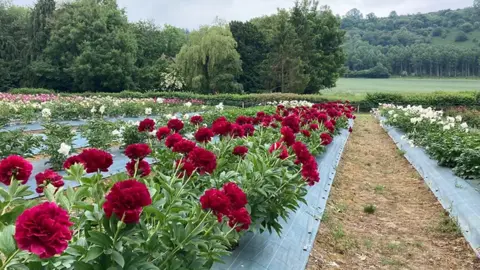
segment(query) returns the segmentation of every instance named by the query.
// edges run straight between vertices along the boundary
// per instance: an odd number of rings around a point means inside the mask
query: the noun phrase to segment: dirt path
[[[354,129],[349,140],[338,169],[328,203],[309,261],[307,269],[433,269],[480,269],[480,265],[473,251],[459,232],[455,221],[450,219],[418,174],[403,156],[388,135],[370,115],[360,115],[356,120]]]

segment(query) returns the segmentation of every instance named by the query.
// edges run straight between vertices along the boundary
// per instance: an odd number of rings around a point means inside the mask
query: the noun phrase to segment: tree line
[[[342,45],[345,33],[340,27],[341,20],[327,7],[319,7],[317,1],[307,0],[297,1],[291,9],[279,9],[277,13],[243,22],[235,21],[228,23],[219,21],[192,31],[168,25],[160,27],[151,22],[128,22],[125,12],[118,8],[116,0],[74,0],[59,5],[53,0],[38,0],[32,9],[9,4],[6,0],[0,0],[0,91],[18,87],[28,87],[45,88],[71,92],[99,91],[114,92],[125,90],[150,91],[191,91],[203,93],[278,92],[314,93],[324,88],[332,87],[341,74],[345,60]]]
[[[388,17],[380,18],[371,12],[365,16],[357,9],[353,9],[342,17],[341,28],[347,31],[345,47],[347,58],[345,65],[345,77],[387,77],[391,75],[404,76],[460,77],[480,76],[480,40],[474,36],[480,36],[480,0],[475,0],[473,7],[455,10],[443,10],[436,12],[400,16],[393,10]]]

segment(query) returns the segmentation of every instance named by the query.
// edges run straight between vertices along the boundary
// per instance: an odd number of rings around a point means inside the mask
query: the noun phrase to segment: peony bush
[[[406,132],[404,139],[409,140],[411,146],[421,146],[433,159],[437,160],[439,165],[452,168],[458,176],[469,179],[473,179],[480,178],[480,135],[478,130],[472,127],[459,115],[454,117],[450,116],[444,116],[444,112],[440,110],[435,110],[431,107],[425,108],[421,106],[396,106],[392,104],[382,104],[379,108],[379,113],[386,118],[385,123],[389,125],[397,127]]]
[[[136,125],[139,141],[125,147],[124,152],[129,159],[124,172],[103,180],[101,173],[109,170],[114,160],[111,154],[104,150],[93,148],[83,149],[79,154],[69,155],[63,165],[67,175],[63,178],[51,169],[36,175],[37,191],[45,196],[32,200],[25,200],[31,193],[25,183],[32,174],[32,165],[21,156],[10,156],[0,161],[0,180],[6,188],[0,188],[0,235],[1,269],[208,269],[237,245],[240,238],[246,231],[259,232],[266,230],[282,234],[280,219],[287,219],[289,211],[295,211],[304,200],[309,187],[320,181],[316,158],[323,151],[340,129],[348,127],[348,118],[354,118],[353,109],[348,103],[303,104],[281,105],[262,111],[257,109],[209,112],[180,119],[170,117],[156,121],[147,118]],[[75,181],[80,186],[64,188],[64,181]]]

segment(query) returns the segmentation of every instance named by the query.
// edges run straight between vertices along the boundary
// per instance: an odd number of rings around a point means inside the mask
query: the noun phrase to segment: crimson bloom
[[[176,163],[176,169],[177,167],[180,171],[177,176],[180,178],[183,178],[185,174],[188,177],[190,177],[196,169],[194,165],[194,164],[187,160],[181,159],[183,160],[177,160]]]
[[[317,181],[318,183],[320,179],[319,176],[317,163],[314,157],[312,155],[309,160],[307,162],[303,163],[301,173],[302,177],[307,181],[310,186],[313,186]]]
[[[26,160],[22,157],[17,155],[12,155],[0,161],[0,182],[6,185],[10,185],[12,177],[20,181],[24,184],[26,183],[31,175],[33,168],[32,164]]]
[[[230,182],[223,185],[223,191],[227,196],[230,200],[232,208],[232,209],[236,210],[245,207],[248,201],[247,202],[247,197],[243,190],[239,188],[237,184],[232,182]]]
[[[202,116],[198,115],[195,115],[191,117],[190,122],[191,124],[196,125],[197,125],[203,122],[203,120]]]
[[[229,217],[229,225],[232,229],[234,226],[236,231],[239,232],[242,230],[248,230],[249,227],[251,223],[251,218],[246,208],[245,209],[244,207],[239,209],[231,211],[228,217]],[[238,225],[241,224],[240,226]]]
[[[243,157],[248,153],[248,148],[244,146],[236,146],[233,150],[233,155],[235,155]]]
[[[140,132],[152,132],[154,130],[155,126],[155,121],[151,119],[147,118],[143,120],[139,123],[138,130]]]
[[[229,134],[231,130],[231,124],[225,117],[221,117],[217,119],[212,123],[212,130],[214,134],[223,136]]]
[[[204,127],[201,128],[200,127],[194,135],[195,139],[199,142],[204,143],[211,141],[211,140],[214,135],[212,131],[208,128]]]
[[[282,126],[285,127],[289,127],[294,132],[292,133],[297,133],[300,131],[300,127],[298,115],[292,114],[283,118],[282,122]]]
[[[80,160],[82,160],[85,167],[87,173],[91,173],[99,171],[107,172],[109,167],[113,164],[113,159],[111,154],[105,151],[93,148],[88,149],[84,149],[79,156]]]
[[[132,179],[115,183],[108,194],[106,196],[106,201],[103,206],[106,216],[110,219],[112,213],[116,215],[118,219],[122,219],[124,223],[128,224],[133,223],[138,223],[144,206],[149,206],[152,202],[149,192],[145,184]]]
[[[308,162],[311,157],[312,156],[307,147],[305,144],[299,141],[298,141],[293,144],[292,148],[294,151],[297,157],[297,159],[301,164]]]
[[[167,137],[171,132],[171,131],[168,127],[164,126],[166,127],[161,127],[157,130],[156,135],[157,139],[160,141]]]
[[[308,130],[301,130],[301,133],[306,137],[310,137],[311,135],[310,131]]]
[[[148,176],[151,172],[151,168],[148,162],[144,160],[139,160],[138,162],[137,175],[144,177]],[[132,160],[126,164],[126,168],[127,172],[130,177],[134,177],[135,175],[135,168],[137,161],[138,160]]]
[[[286,126],[285,126],[281,128],[282,140],[284,142],[288,145],[286,146],[290,146],[295,143],[296,137],[296,136],[290,127]]]
[[[223,216],[230,214],[231,204],[229,197],[223,192],[217,189],[213,188],[212,189],[206,190],[205,194],[200,197],[200,202],[203,209],[207,210],[211,210],[217,216],[218,222],[221,222]]]
[[[192,150],[189,154],[187,159],[193,164],[200,174],[202,174],[207,173],[212,174],[214,170],[215,170],[217,165],[216,158],[215,154],[207,150],[200,147],[196,147],[196,148]]]
[[[48,169],[43,172],[37,174],[35,177],[37,185],[36,192],[39,193],[43,193],[44,187],[46,187],[49,183],[58,188],[63,186],[64,184],[63,178],[58,174],[54,171],[50,169]]]
[[[334,132],[335,128],[335,124],[332,123],[332,121],[326,121],[325,123],[324,121],[324,126],[332,133]]]
[[[142,160],[152,152],[148,144],[139,143],[137,144],[132,144],[128,146],[125,150],[125,155],[131,159],[134,160],[138,160],[136,159]]]
[[[310,124],[310,129],[313,130],[318,130],[319,128],[318,124],[314,123]]]
[[[330,144],[333,140],[333,138],[329,135],[331,134],[326,133],[322,133],[320,136],[322,142],[320,143],[325,146]]]
[[[231,124],[231,129],[230,134],[231,134],[233,138],[244,137],[244,131],[241,125],[237,124]]]
[[[253,136],[255,129],[254,125],[250,124],[244,124],[242,127],[244,131],[245,136]]]
[[[176,132],[178,132],[183,129],[184,125],[184,124],[181,120],[177,119],[170,119],[167,124],[168,128],[175,131]]]
[[[86,164],[81,158],[79,155],[75,155],[68,158],[67,159],[64,163],[63,166],[64,169],[67,170],[73,165],[76,164],[82,164],[85,168]]]
[[[166,139],[165,144],[168,148],[172,148],[175,144],[183,139],[183,138],[180,134],[176,133],[175,133],[171,135],[169,135]]]
[[[353,130],[352,131],[352,127],[348,127],[350,128],[348,130],[351,134]]]
[[[72,237],[72,232],[69,227],[74,224],[70,222],[68,213],[53,202],[45,202],[26,210],[17,218],[15,225],[15,233],[14,237],[19,249],[31,252],[37,255],[42,259],[49,258],[62,253],[68,246],[68,242]]]
[[[173,152],[187,154],[191,151],[196,147],[196,143],[186,139],[183,139],[175,143],[172,149]]]

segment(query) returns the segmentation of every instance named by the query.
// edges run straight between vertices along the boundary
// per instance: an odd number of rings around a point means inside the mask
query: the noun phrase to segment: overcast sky
[[[158,25],[169,24],[179,27],[192,29],[204,24],[209,24],[213,22],[216,16],[227,21],[234,20],[247,20],[254,17],[275,13],[277,8],[289,8],[293,6],[294,0],[117,0],[120,7],[125,8],[130,21],[147,20],[154,20]],[[392,10],[396,10],[398,14],[406,14],[435,11],[443,9],[457,9],[472,6],[474,0],[325,0],[320,2],[321,5],[327,5],[331,7],[335,14],[343,15],[349,10],[353,8],[357,8],[364,14],[373,12],[378,16],[387,16]],[[36,0],[13,0],[13,4],[31,6]]]

